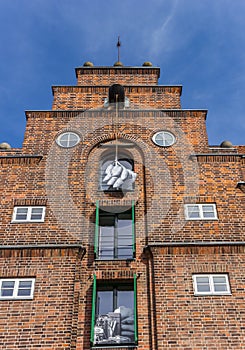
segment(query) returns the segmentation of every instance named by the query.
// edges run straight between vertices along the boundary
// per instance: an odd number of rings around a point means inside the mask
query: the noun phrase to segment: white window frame
[[[0,279],[0,300],[10,300],[15,299],[13,300],[28,299],[33,299],[35,282],[35,278],[2,278],[4,279]],[[3,282],[14,282],[14,285],[13,292],[12,296],[1,296],[2,292],[2,286]],[[20,282],[31,282],[30,295],[26,295],[18,296],[18,291],[23,288],[19,288]]]
[[[76,146],[81,140],[80,136],[76,133],[71,131],[68,131],[61,134],[57,137],[56,142],[60,147],[65,148],[72,148]],[[75,138],[76,140],[71,142],[71,136],[75,136]],[[62,140],[62,139],[64,137],[68,139]]]
[[[152,137],[152,141],[155,142],[153,143],[160,147],[169,147],[173,145],[176,141],[176,139],[174,135],[169,131],[165,130],[164,130],[156,132]],[[158,136],[162,137],[162,141],[161,139],[162,144],[160,143],[159,142],[157,138],[160,137]],[[168,139],[169,136],[171,140]]]
[[[194,295],[231,295],[230,283],[229,282],[228,274],[195,274],[191,277],[193,277],[193,281]],[[198,290],[198,280],[197,282],[198,277],[204,277],[208,278],[208,282],[210,290],[206,292]],[[215,291],[215,285],[217,285],[214,280],[215,280],[215,277],[221,277],[225,278],[226,291]]]
[[[13,211],[12,222],[18,223],[25,222],[44,222],[45,217],[46,207],[44,206],[15,206]],[[42,209],[42,214],[41,219],[33,219],[31,218],[33,209],[39,209],[37,208]],[[27,209],[27,211],[26,218],[22,220],[23,219],[16,219],[17,213],[18,213],[18,209],[21,209],[19,208],[23,209]]]
[[[204,203],[200,204],[196,203],[193,203],[189,204],[185,204],[185,216],[186,220],[216,220],[218,219],[217,215],[216,204],[214,203]],[[194,206],[195,206],[199,209],[198,210],[199,217],[194,218],[189,216],[189,212],[188,208]],[[212,211],[214,215],[212,216],[214,217],[205,217],[205,212],[204,208],[207,206],[212,206],[213,210]]]

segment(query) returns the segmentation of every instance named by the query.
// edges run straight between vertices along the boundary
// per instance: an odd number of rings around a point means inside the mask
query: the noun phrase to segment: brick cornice
[[[189,157],[192,159],[196,158],[197,162],[204,163],[224,162],[240,162],[245,157],[241,154],[229,154],[222,153],[224,154],[194,154]]]
[[[97,271],[95,272],[96,276],[97,279],[106,280],[116,280],[114,279],[120,280],[118,279],[122,280],[133,279],[135,271],[134,271],[129,267],[126,271],[125,267],[124,269],[115,271],[116,270],[103,270]]]
[[[23,258],[30,257],[48,257],[57,256],[61,257],[65,255],[67,256],[74,255],[74,250],[82,253],[82,258],[86,251],[84,247],[79,244],[42,244],[38,245],[0,245],[0,258],[10,258],[14,257],[15,258],[19,257]]]
[[[35,165],[39,163],[41,161],[42,157],[41,155],[13,155],[9,156],[0,156],[0,165],[8,164],[15,165]]]
[[[166,92],[179,93],[181,96],[182,90],[182,86],[180,85],[173,86],[171,85],[136,85],[138,86],[130,85],[123,85],[125,90],[126,94],[131,92],[138,93],[142,92],[147,93],[162,92],[162,93]],[[108,94],[109,85],[87,86],[78,85],[73,86],[59,85],[57,86],[52,86],[52,93],[59,92],[68,93],[66,92],[72,93],[76,93],[80,92],[87,93],[104,93]]]
[[[47,204],[47,198],[42,198],[38,197],[40,198],[18,198],[13,200],[14,204],[14,206],[46,206]]]
[[[115,67],[108,66],[100,67],[96,67],[92,66],[94,67],[79,67],[75,68],[76,76],[77,78],[79,74],[94,75],[102,75],[100,74],[109,75],[131,75],[129,74],[138,75],[157,75],[158,79],[160,76],[160,68],[156,67],[119,67],[113,66]]]
[[[67,118],[71,119],[72,118],[76,118],[80,113],[84,113],[86,111],[83,109],[79,109],[77,110],[45,110],[27,111],[25,112],[26,116],[26,119],[33,118]]]
[[[235,242],[225,242],[218,241],[220,242],[174,242],[154,243],[150,244],[145,248],[151,250],[154,256],[154,251],[157,251],[157,254],[162,253],[160,254],[167,255],[182,255],[186,254],[188,255],[192,254],[199,255],[207,255],[212,254],[210,255],[229,254],[245,254],[245,241]]]
[[[75,118],[80,114],[85,112],[89,115],[90,112],[93,117],[97,112],[98,114],[102,113],[109,113],[114,114],[115,112],[114,110],[110,110],[106,108],[102,107],[88,110],[84,109],[64,110],[37,110],[32,111],[30,110],[25,112],[27,118],[45,118],[43,117],[50,118]],[[207,110],[197,109],[155,109],[151,108],[147,109],[141,109],[125,108],[127,109],[120,110],[120,114],[126,117],[128,113],[134,113],[138,116],[142,115],[144,118],[146,113],[157,113],[155,114],[164,113],[171,117],[181,118],[188,117],[204,116],[206,119]]]

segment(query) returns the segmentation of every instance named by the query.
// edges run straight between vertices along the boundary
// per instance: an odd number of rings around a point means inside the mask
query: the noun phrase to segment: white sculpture
[[[114,161],[114,162],[108,165],[105,171],[106,175],[103,179],[103,183],[105,181],[108,186],[112,186],[114,188],[128,188],[131,184],[135,182],[137,175],[135,172],[125,167],[117,160]]]

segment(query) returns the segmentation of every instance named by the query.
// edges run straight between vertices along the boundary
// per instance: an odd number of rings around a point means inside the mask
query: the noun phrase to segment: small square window
[[[185,204],[185,216],[187,220],[212,220],[217,219],[217,215],[216,206],[215,204]]]
[[[33,278],[22,278],[20,279],[1,279],[0,282],[0,299],[31,299],[33,298],[34,288],[35,279]]]
[[[12,222],[44,222],[45,212],[46,207],[33,207],[29,206],[27,207],[14,207]]]
[[[201,274],[199,275],[193,275],[193,279],[194,293],[196,295],[216,295],[231,294],[228,276],[227,274],[220,275],[212,274]]]

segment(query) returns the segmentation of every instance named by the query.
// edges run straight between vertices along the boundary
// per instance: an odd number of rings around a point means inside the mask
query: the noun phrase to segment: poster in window
[[[134,343],[134,314],[132,308],[128,308],[121,306],[115,310],[104,315],[98,315],[96,319],[94,330],[94,344],[109,344]]]

